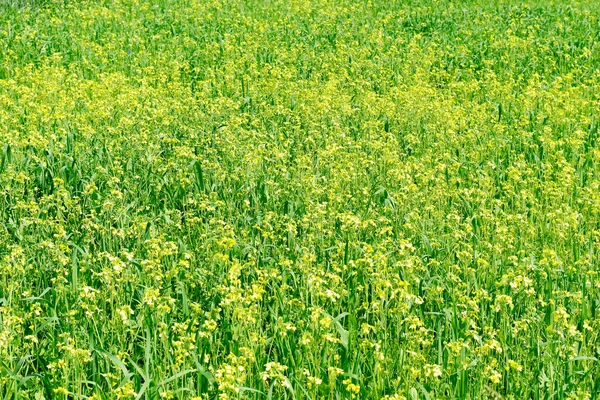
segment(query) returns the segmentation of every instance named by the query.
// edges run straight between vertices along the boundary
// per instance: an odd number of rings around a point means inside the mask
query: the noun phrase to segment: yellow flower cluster
[[[151,0],[0,0],[0,398],[15,399],[421,399],[590,399],[600,397],[600,281],[598,249],[600,239],[600,4],[590,0],[576,2],[548,1],[350,0]]]

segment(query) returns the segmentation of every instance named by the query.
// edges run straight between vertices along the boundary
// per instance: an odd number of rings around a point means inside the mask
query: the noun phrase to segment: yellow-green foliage
[[[585,399],[600,396],[600,287],[598,248],[600,241],[600,18],[597,2],[530,1],[248,0],[1,0],[0,5],[0,397],[7,399],[447,399]]]

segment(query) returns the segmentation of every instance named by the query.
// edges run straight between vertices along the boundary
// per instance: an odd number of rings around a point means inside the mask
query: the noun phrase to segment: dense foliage
[[[600,395],[600,286],[598,246],[600,242],[600,11],[593,1],[569,4],[565,2],[329,0],[49,0],[34,2],[0,1],[0,397],[8,399],[173,399],[511,399],[586,399]]]

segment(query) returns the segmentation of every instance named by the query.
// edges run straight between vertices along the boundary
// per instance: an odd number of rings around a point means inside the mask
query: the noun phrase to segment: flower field
[[[594,1],[422,0],[0,0],[0,399],[326,399],[423,400],[438,399],[593,399],[600,396],[600,4]]]

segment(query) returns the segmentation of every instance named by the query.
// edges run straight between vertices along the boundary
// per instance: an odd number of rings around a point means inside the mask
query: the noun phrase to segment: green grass
[[[443,399],[592,399],[600,396],[600,282],[597,247],[600,242],[600,8],[594,1],[471,1],[179,0],[0,1],[0,399]]]

